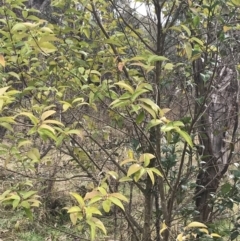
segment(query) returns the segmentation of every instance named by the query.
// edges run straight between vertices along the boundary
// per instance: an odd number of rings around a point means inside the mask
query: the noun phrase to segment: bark
[[[234,141],[237,122],[238,82],[234,73],[233,69],[224,65],[217,67],[213,79],[206,89],[205,84],[201,79],[200,74],[203,70],[203,63],[199,62],[194,64],[195,78],[195,82],[197,85],[196,93],[198,97],[205,97],[205,101],[196,107],[197,113],[201,113],[198,123],[199,142],[203,148],[198,150],[202,156],[201,161],[204,163],[201,168],[197,177],[196,200],[196,208],[199,213],[198,220],[202,222],[206,222],[211,221],[211,215],[213,208],[213,196],[216,192],[223,174],[227,171],[228,166],[232,156],[232,151],[230,151]]]

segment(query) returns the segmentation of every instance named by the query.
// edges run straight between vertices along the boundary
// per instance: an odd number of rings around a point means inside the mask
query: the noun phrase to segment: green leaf
[[[129,85],[122,81],[118,82],[114,84],[117,85],[126,90],[132,94],[134,93],[134,89]]]
[[[211,235],[210,233],[211,237],[216,238],[221,238],[221,236],[219,234],[215,233],[211,233]]]
[[[173,122],[169,122],[171,123],[166,124],[161,127],[161,131],[166,132],[168,132],[174,129],[177,129],[175,128],[177,127],[173,126]]]
[[[39,127],[39,130],[44,129],[49,131],[53,133],[51,134],[55,134],[55,132],[54,128],[53,128],[49,125],[45,124],[41,124]]]
[[[24,23],[18,23],[14,25],[11,30],[13,31],[26,30],[26,25],[25,27]]]
[[[83,198],[78,194],[76,193],[70,192],[70,195],[74,197],[77,201],[79,204],[82,209],[85,205]]]
[[[110,196],[108,199],[117,206],[121,208],[123,211],[124,209],[124,207],[121,201],[117,198]]]
[[[153,55],[151,55],[148,59],[148,63],[149,63],[160,61],[168,61],[169,59],[163,56]]]
[[[19,199],[15,199],[12,203],[12,205],[13,209],[14,209],[19,205],[20,199],[19,197]]]
[[[187,41],[184,45],[184,48],[186,52],[187,58],[190,60],[192,56],[192,47],[190,43],[188,42]]]
[[[167,63],[164,67],[165,70],[173,70],[174,66],[172,63]]]
[[[39,42],[37,46],[35,47],[40,47],[40,50],[47,54],[55,52],[57,49],[52,43],[48,42]]]
[[[26,199],[32,196],[38,192],[36,191],[29,191],[25,193],[21,196],[23,197],[21,198]],[[40,159],[40,156],[39,157]]]
[[[145,98],[140,98],[139,101],[144,103],[150,106],[155,112],[156,113],[158,113],[159,109],[160,110],[159,106],[152,101],[152,100]]]
[[[154,175],[151,169],[146,169],[146,171],[148,174],[150,178],[153,185],[154,185],[155,181]]]
[[[135,173],[134,177],[134,181],[137,182],[139,181],[139,178],[140,180],[142,176],[146,173],[146,169],[145,168],[141,168],[138,172]]]
[[[203,41],[195,37],[192,37],[191,40],[197,42],[200,46],[204,46],[204,45]]]
[[[38,149],[34,148],[30,150],[27,154],[27,155],[30,159],[39,161],[40,159],[40,154]]]
[[[149,90],[145,89],[141,89],[137,91],[132,95],[131,100],[133,102],[141,95],[144,93],[149,92]]]
[[[160,171],[154,167],[149,169],[157,175],[162,177],[162,175]]]
[[[57,112],[53,110],[49,110],[47,111],[43,113],[42,112],[41,119],[43,121],[49,117],[50,116],[56,113]]]
[[[24,208],[24,212],[25,211],[27,217],[32,221],[33,219],[33,215],[31,209],[27,208]]]
[[[25,201],[22,201],[20,205],[26,209],[30,209],[31,206],[30,205],[28,201],[24,200]]]
[[[235,6],[240,7],[240,0],[231,0],[231,1]]]
[[[163,121],[159,119],[152,119],[147,125],[146,129],[148,130],[155,126],[159,125],[163,123]]]
[[[6,91],[11,87],[10,86],[6,87],[0,88],[0,96],[2,96],[5,92],[6,94]]]
[[[54,120],[46,120],[41,123],[46,124],[57,124],[55,125],[63,126],[64,128],[64,124],[58,121]]]
[[[3,55],[0,54],[0,66],[1,64],[4,68],[6,65],[5,60]]]
[[[204,224],[200,222],[194,221],[196,222],[192,222],[185,227],[187,228],[206,228],[208,227]]]
[[[103,199],[103,196],[96,196],[92,198],[91,199],[88,204],[89,204],[89,205],[97,202]]]
[[[71,214],[70,212],[70,219],[73,225],[76,225],[78,216],[76,212],[72,212]]]
[[[107,200],[104,200],[102,204],[103,209],[107,214],[110,210],[111,206],[111,202],[108,198]]]
[[[92,221],[95,223],[96,227],[98,227],[101,231],[102,229],[102,231],[106,236],[107,233],[105,227],[102,222],[98,219],[94,217],[92,217]]]
[[[150,162],[151,158],[152,159],[156,157],[152,154],[150,153],[145,153],[141,155],[139,159],[139,162],[144,162],[144,167],[148,166]]]
[[[139,104],[142,108],[146,110],[155,120],[157,116],[155,111],[150,107],[148,106],[150,105],[147,105],[143,103],[144,104]]]
[[[68,209],[68,213],[71,213],[82,212],[82,211],[79,206],[74,206]]]
[[[145,115],[143,111],[141,111],[136,118],[136,122],[137,124],[141,124],[145,117]]]
[[[125,196],[120,193],[113,193],[109,195],[116,198],[117,198],[123,201],[128,202],[128,200]]]
[[[142,166],[138,164],[134,164],[129,167],[127,175],[128,177],[140,170],[142,167]]]
[[[173,121],[175,122],[171,122],[174,127],[184,127],[185,126],[183,122],[179,121]]]
[[[178,132],[183,139],[188,143],[190,147],[194,147],[193,146],[192,140],[190,136],[187,132],[180,130],[176,130],[176,132]]]
[[[107,195],[107,191],[102,187],[98,187],[97,189],[99,190],[102,195]]]
[[[126,176],[121,178],[120,177],[119,182],[124,182],[133,181],[133,179],[129,177]]]
[[[20,78],[19,74],[18,74],[14,72],[8,72],[8,74],[14,77],[19,80],[20,80]]]
[[[40,122],[39,121],[32,113],[28,112],[22,112],[16,116],[22,115],[28,117],[34,125],[36,125]]]
[[[189,37],[191,36],[191,32],[189,28],[187,26],[183,25],[180,26],[185,30]]]
[[[93,214],[102,215],[102,214],[99,209],[93,206],[90,206],[86,208],[85,211],[86,215],[89,215],[89,213],[91,217],[92,215]]]

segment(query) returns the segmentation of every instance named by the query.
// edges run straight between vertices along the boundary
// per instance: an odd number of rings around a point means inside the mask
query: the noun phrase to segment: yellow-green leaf
[[[92,217],[92,221],[94,222],[95,226],[102,230],[102,232],[106,235],[107,234],[106,229],[102,222],[98,219],[94,217]]]
[[[43,121],[47,118],[57,112],[53,110],[51,110],[44,112],[41,116],[41,120]]]
[[[240,0],[232,0],[232,3],[237,6],[240,7]]]
[[[211,233],[211,235],[210,233],[211,237],[217,238],[221,238],[221,236],[219,234],[215,233]]]
[[[123,201],[128,202],[128,200],[125,196],[120,193],[113,193],[109,195],[116,198],[117,198]]]
[[[160,232],[161,237],[162,235],[162,233],[169,228],[167,226],[165,223],[165,222],[163,222],[162,225]]]
[[[187,26],[183,25],[180,26],[185,30],[189,37],[191,36],[191,32],[189,28]]]
[[[52,43],[48,42],[39,42],[37,46],[34,46],[39,48],[40,46],[40,50],[47,54],[50,53],[55,52],[57,49]]]
[[[75,212],[71,213],[70,214],[70,218],[73,225],[76,225],[77,219],[77,213]]]
[[[27,154],[28,157],[33,160],[40,160],[40,154],[38,149],[36,148],[34,148],[30,150]]]
[[[114,84],[117,85],[124,89],[128,91],[132,94],[134,93],[134,89],[129,85],[122,81],[118,82]]]
[[[180,130],[176,130],[176,132],[178,132],[183,139],[188,143],[190,147],[193,147],[193,143],[191,138],[189,134],[187,132]]]
[[[131,158],[129,159],[127,159],[121,162],[120,165],[123,166],[125,164],[133,162],[137,162],[133,159]]]
[[[176,240],[179,241],[183,241],[183,234],[182,233],[178,235]]]
[[[148,59],[148,61],[149,63],[154,62],[161,61],[165,61],[169,60],[169,59],[163,56],[155,55],[151,55]]]
[[[46,124],[55,124],[60,126],[64,126],[64,124],[58,121],[54,120],[46,120],[41,123]]]
[[[4,68],[6,64],[5,61],[4,56],[2,55],[0,55],[0,66],[1,64]]]
[[[74,197],[77,201],[79,204],[81,208],[85,206],[84,200],[83,199],[80,195],[76,193],[70,192],[70,195]]]
[[[157,175],[162,177],[162,175],[160,171],[154,167],[153,167],[149,169]]]
[[[140,170],[142,167],[142,166],[138,164],[134,164],[130,166],[127,174],[128,177]]]
[[[192,56],[192,47],[190,43],[188,42],[187,41],[184,45],[184,48],[186,52],[188,60],[189,59],[190,60]]]
[[[55,134],[55,130],[50,126],[45,124],[43,124],[38,128],[41,129],[46,129],[53,133],[54,134]]]
[[[187,228],[206,228],[208,227],[204,224],[200,222],[195,221],[193,222],[192,222],[185,227]]]
[[[7,90],[8,89],[11,87],[9,86],[7,87],[0,88],[0,96],[2,96]]]
[[[74,206],[68,209],[68,213],[72,213],[75,212],[73,213],[80,212],[82,211],[79,206]]]
[[[111,206],[111,202],[108,198],[107,200],[104,200],[102,204],[103,209],[107,214],[110,210]]]
[[[154,185],[155,181],[154,175],[151,169],[146,169],[147,172],[150,178],[153,185]]]
[[[102,187],[98,187],[97,189],[99,190],[102,195],[107,195],[107,194],[106,190]]]
[[[121,201],[118,199],[114,197],[111,197],[111,195],[108,199],[117,206],[121,208],[123,211],[124,209],[124,207]]]
[[[32,113],[26,112],[22,112],[18,115],[23,115],[29,118],[34,125],[38,124],[39,122],[39,121]]]

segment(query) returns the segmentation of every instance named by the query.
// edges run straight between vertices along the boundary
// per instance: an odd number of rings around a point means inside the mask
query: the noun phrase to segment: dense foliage
[[[16,211],[15,215],[24,211],[25,218],[34,223],[51,223],[53,219],[55,227],[68,227],[68,233],[81,239],[92,240],[110,239],[139,241],[162,240],[235,240],[240,234],[238,210],[239,202],[240,173],[238,169],[238,95],[239,47],[238,32],[240,28],[238,16],[240,0],[167,1],[113,0],[46,1],[2,0],[0,4],[0,124],[1,142],[0,177],[3,181],[0,199],[2,209],[7,210],[11,208]]]

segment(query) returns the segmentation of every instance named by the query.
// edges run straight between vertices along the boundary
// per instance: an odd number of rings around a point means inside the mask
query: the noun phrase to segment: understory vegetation
[[[239,204],[240,200],[239,137],[238,125],[239,119],[239,73],[240,69],[239,34],[240,27],[239,16],[240,0],[178,0],[77,0],[0,0],[0,216],[0,240],[39,241],[67,240],[128,241],[238,240],[240,233]]]

